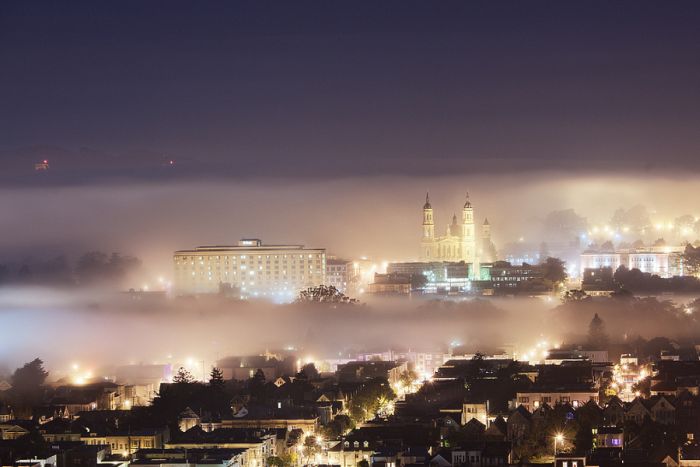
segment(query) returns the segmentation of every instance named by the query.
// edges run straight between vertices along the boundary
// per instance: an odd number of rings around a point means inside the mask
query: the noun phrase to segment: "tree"
[[[346,296],[340,292],[337,288],[333,286],[320,285],[316,287],[311,287],[300,292],[296,302],[299,303],[331,303],[356,304],[357,300]]]
[[[666,246],[666,242],[664,238],[658,238],[653,244],[654,247],[661,247]]]
[[[269,465],[275,467],[289,467],[293,466],[297,464],[297,457],[296,452],[292,451],[291,452],[277,456],[272,456],[267,459]]]
[[[13,398],[17,407],[24,409],[29,408],[39,403],[41,400],[43,385],[49,373],[44,369],[42,359],[36,358],[27,363],[20,368],[16,369],[11,378]]]
[[[36,357],[33,361],[26,363],[23,367],[16,369],[12,377],[12,383],[13,387],[22,390],[32,389],[42,386],[49,373],[43,368],[43,361]]]
[[[418,375],[412,370],[407,370],[400,374],[399,379],[400,381],[404,386],[409,387],[418,379]]]
[[[608,338],[607,334],[605,330],[605,325],[603,321],[596,312],[589,325],[588,336],[588,344],[594,349],[603,349],[607,347],[608,342]]]
[[[309,380],[318,379],[320,375],[313,362],[305,364],[297,374],[297,377]]]
[[[259,397],[264,395],[262,393],[265,387],[266,382],[266,378],[264,373],[262,369],[257,369],[253,376],[248,381],[248,386],[251,393],[252,394]]]
[[[690,274],[697,274],[700,270],[700,247],[695,247],[689,243],[687,243],[682,258],[684,262],[685,266]]]
[[[544,278],[556,284],[565,281],[568,276],[566,271],[565,262],[561,259],[552,257],[548,257],[543,263],[544,271]]]
[[[364,383],[362,387],[358,389],[350,402],[349,412],[351,417],[355,423],[362,423],[369,419],[373,418],[384,402],[395,399],[396,396],[385,378],[374,378]]]
[[[578,236],[583,232],[588,231],[588,223],[586,219],[580,216],[572,209],[553,211],[548,214],[544,222],[544,226],[547,237],[557,240],[567,240]]]
[[[195,382],[194,378],[190,372],[184,367],[179,367],[177,374],[173,378],[173,383],[178,384],[189,384]]]
[[[565,303],[576,302],[589,299],[590,297],[584,290],[576,289],[566,291],[566,292],[562,298],[562,301]]]
[[[627,210],[623,209],[617,209],[611,219],[610,223],[615,230],[628,231],[639,234],[642,233],[650,227],[651,221],[647,209],[643,206],[637,205]]]
[[[223,371],[217,367],[213,367],[210,373],[209,385],[214,388],[222,388],[225,383],[223,375]]]
[[[600,246],[600,250],[607,252],[613,252],[614,250],[614,246],[612,242],[610,241],[606,241]]]
[[[78,259],[75,271],[78,281],[82,284],[91,284],[103,282],[119,282],[126,278],[127,275],[142,265],[139,259],[131,256],[123,256],[117,253],[112,253],[110,256],[103,252],[94,251],[86,253]]]

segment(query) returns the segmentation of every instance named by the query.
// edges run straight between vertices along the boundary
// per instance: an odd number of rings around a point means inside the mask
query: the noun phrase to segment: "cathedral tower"
[[[435,238],[434,227],[433,210],[429,198],[429,194],[426,192],[426,199],[423,208],[423,220],[422,224],[423,228],[423,232],[421,242],[421,258],[426,261],[430,261],[434,259]]]
[[[463,207],[462,216],[462,259],[466,262],[474,262],[476,255],[476,244],[474,218],[474,211],[468,195],[467,195],[466,201]]]

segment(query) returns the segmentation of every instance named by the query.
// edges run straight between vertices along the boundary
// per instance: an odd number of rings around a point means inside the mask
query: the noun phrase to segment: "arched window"
[[[354,449],[355,448],[359,448],[359,441],[355,441],[353,444]]]

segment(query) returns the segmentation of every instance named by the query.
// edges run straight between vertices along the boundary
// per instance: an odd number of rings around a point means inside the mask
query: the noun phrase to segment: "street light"
[[[557,451],[557,445],[558,443],[562,443],[564,440],[564,435],[561,433],[557,433],[554,437],[554,455],[556,459]]]

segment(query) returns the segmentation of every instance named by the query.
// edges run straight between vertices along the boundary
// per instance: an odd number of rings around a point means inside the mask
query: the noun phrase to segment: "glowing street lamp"
[[[563,443],[564,439],[564,435],[561,433],[557,433],[554,437],[554,455],[556,458],[557,452],[557,444],[559,443]]]

